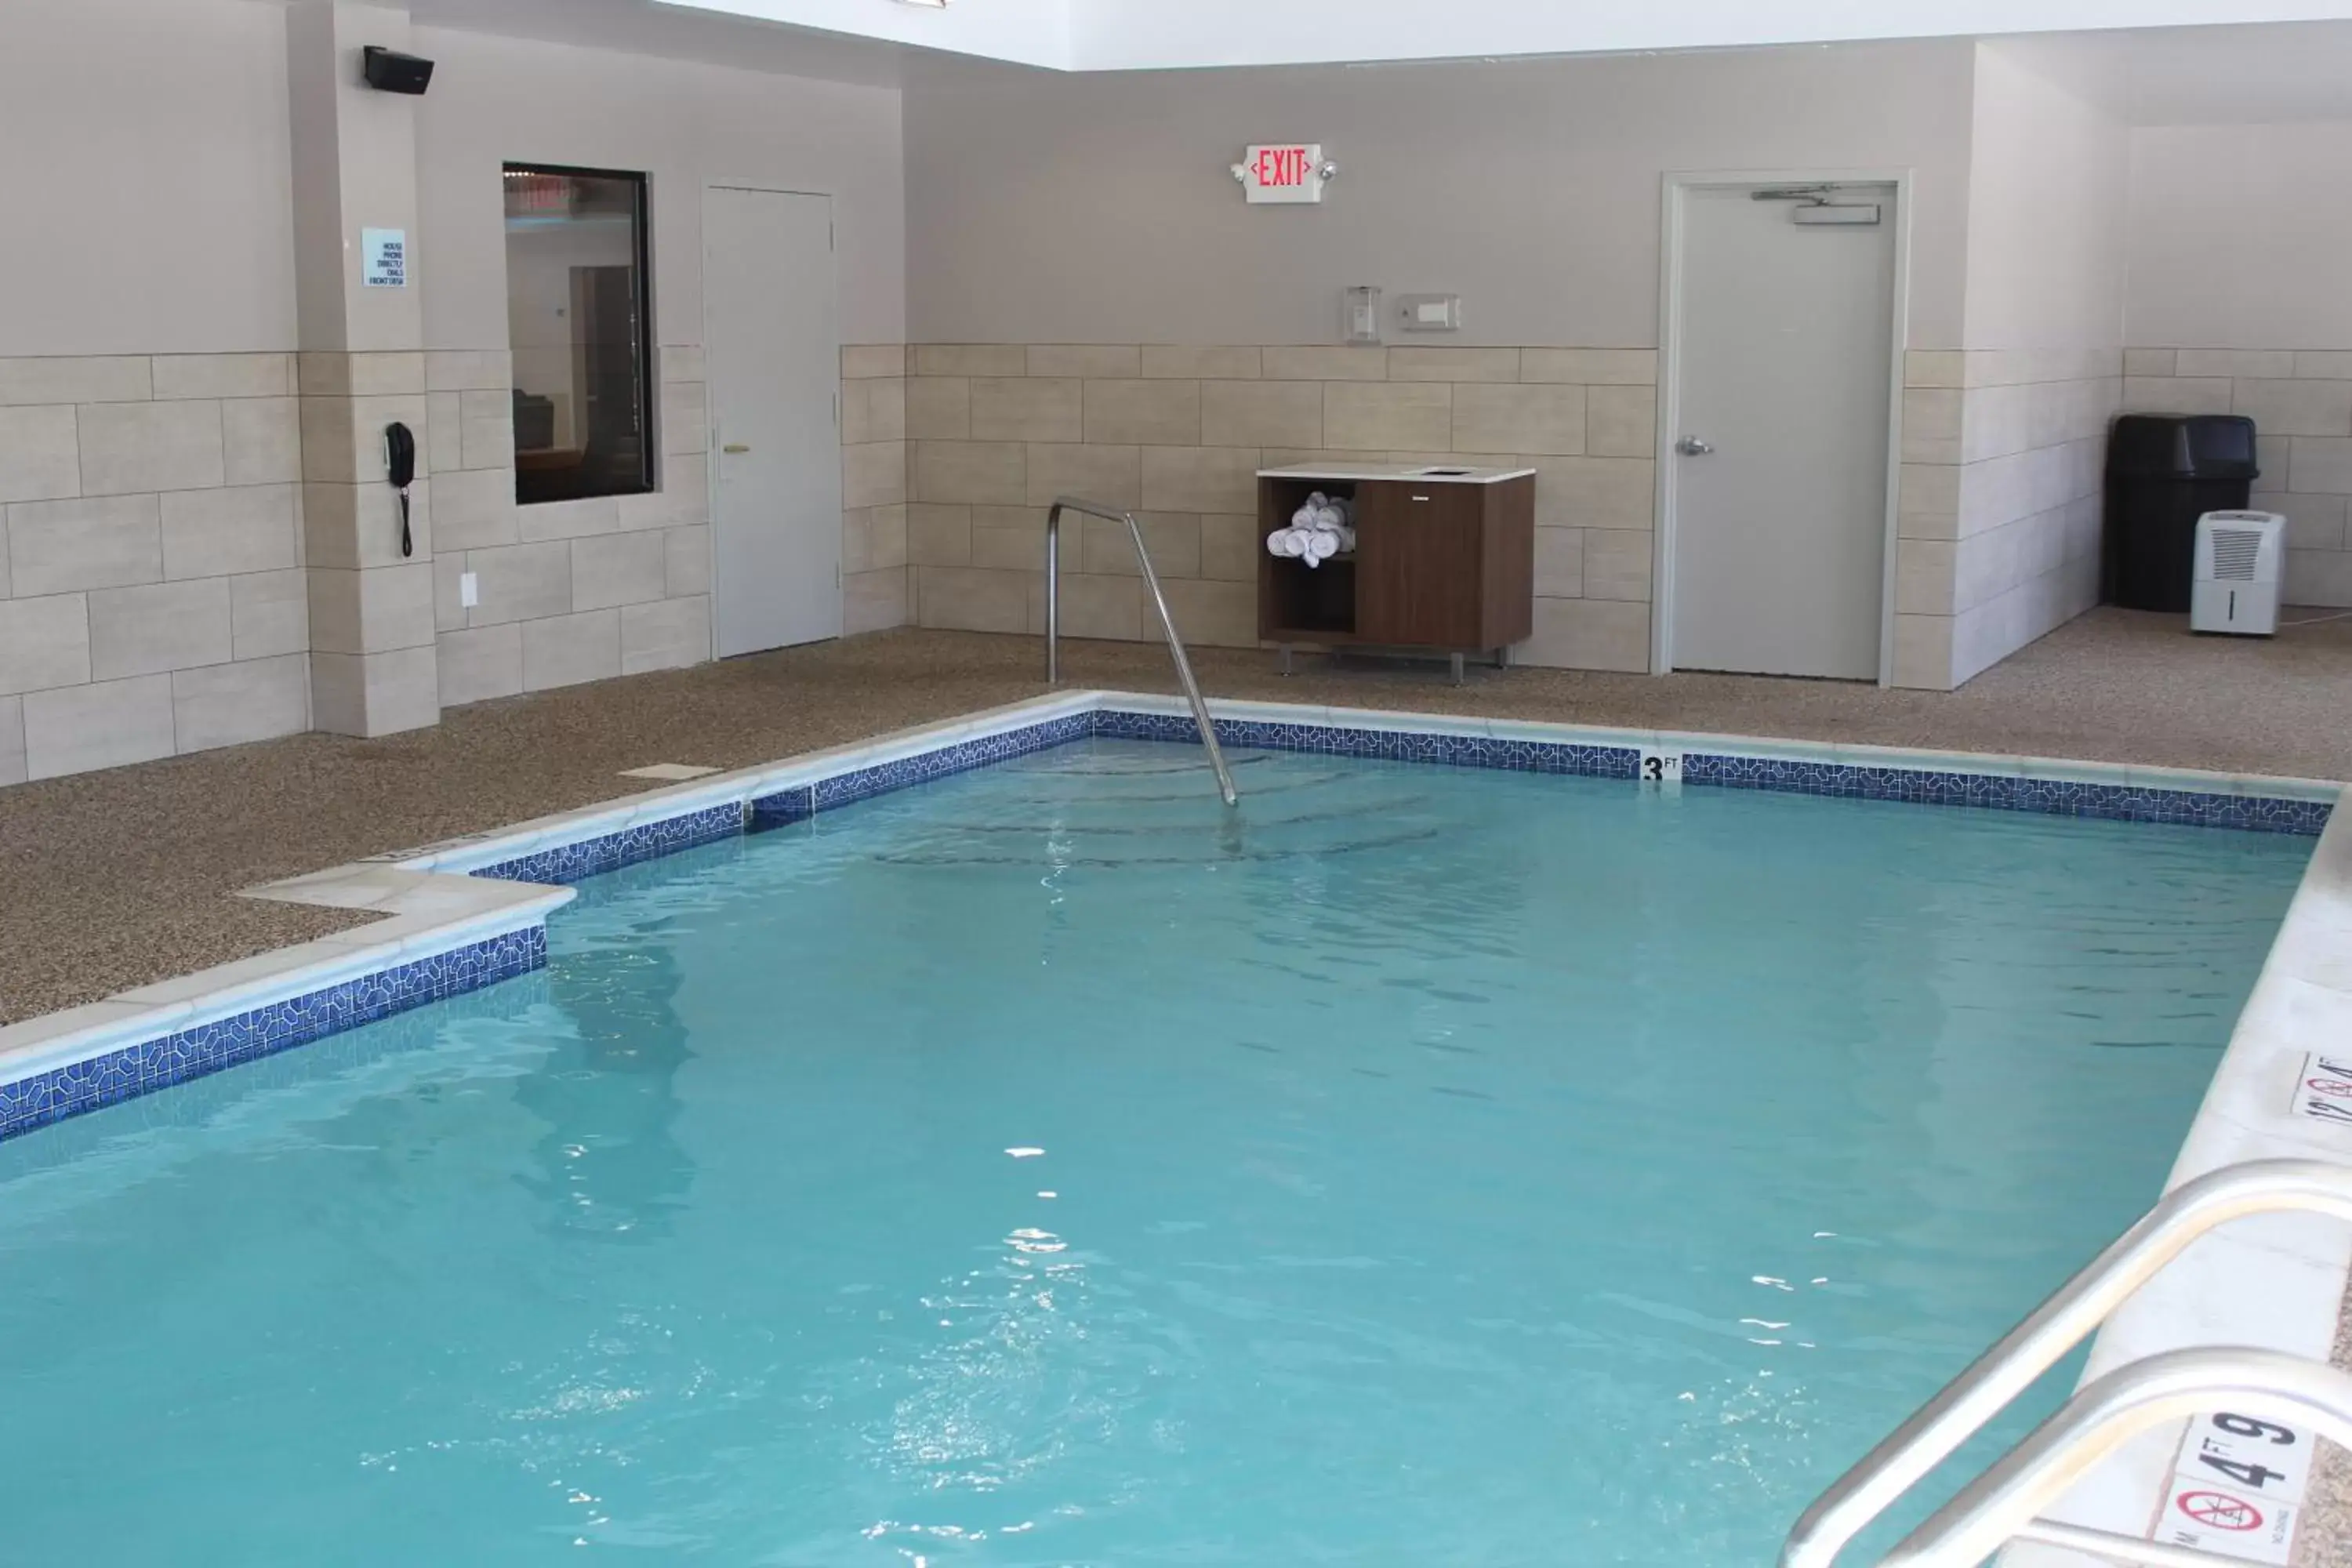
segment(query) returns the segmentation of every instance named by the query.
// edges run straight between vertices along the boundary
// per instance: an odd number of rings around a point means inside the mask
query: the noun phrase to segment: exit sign
[[[1245,149],[1243,162],[1231,166],[1234,177],[1243,185],[1248,203],[1320,203],[1326,180],[1336,171],[1325,163],[1321,145],[1309,143],[1254,144]]]

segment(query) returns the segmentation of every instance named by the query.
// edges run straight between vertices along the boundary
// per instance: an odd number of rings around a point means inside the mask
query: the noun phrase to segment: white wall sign
[[[2164,1543],[2252,1563],[2284,1566],[2289,1559],[2311,1460],[2312,1435],[2298,1427],[2231,1413],[2211,1413],[2193,1419],[2179,1450],[2164,1508],[2148,1538]]]
[[[379,228],[362,228],[362,285],[368,288],[405,288],[407,259],[404,230]]]
[[[1286,143],[1282,144],[1253,144],[1245,149],[1243,161],[1231,166],[1232,174],[1243,186],[1249,204],[1319,204],[1326,181],[1338,171],[1325,162],[1321,144]]]

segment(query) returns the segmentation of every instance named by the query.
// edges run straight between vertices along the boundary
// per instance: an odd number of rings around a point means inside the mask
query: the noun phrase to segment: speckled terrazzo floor
[[[1034,638],[907,630],[454,710],[438,727],[369,742],[312,734],[0,790],[0,1021],[14,1021],[357,923],[351,914],[234,898],[237,889],[646,789],[620,770],[665,762],[735,768],[1039,694],[1040,644]],[[2352,620],[2303,628],[2269,643],[2192,638],[2179,619],[2107,610],[2079,619],[1953,694],[1892,691],[1851,684],[1699,675],[1653,677],[1542,669],[1476,670],[1465,689],[1451,688],[1437,665],[1300,658],[1296,677],[1280,678],[1271,653],[1202,648],[1195,656],[1204,687],[1219,695],[2352,778]],[[1067,643],[1065,685],[1173,690],[1166,652],[1151,644]]]
[[[2305,1488],[2305,1499],[2290,1560],[2290,1568],[2352,1568],[2352,1453],[2321,1439]],[[2340,1313],[2330,1360],[2337,1366],[2352,1370],[2352,1293],[2348,1293]]]
[[[447,713],[438,728],[371,742],[310,735],[0,790],[0,1022],[13,1021],[359,923],[352,913],[236,899],[237,889],[645,789],[620,771],[664,761],[728,768],[772,760],[1042,693],[1036,639],[909,630],[486,704]],[[2352,620],[2302,627],[2269,642],[2192,638],[2180,618],[2103,610],[2081,618],[1950,695],[1849,685],[1691,674],[1664,678],[1551,670],[1480,671],[1456,690],[1435,666],[1301,658],[1297,677],[1279,678],[1269,652],[1196,649],[1202,683],[1213,695],[2076,758],[2352,780]],[[2295,1568],[2352,1568],[2352,1462],[2330,1449],[2314,1472]],[[1073,643],[1065,646],[1066,686],[1173,690],[1166,653],[1154,645]],[[2347,1317],[2336,1360],[2352,1366],[2352,1317]]]

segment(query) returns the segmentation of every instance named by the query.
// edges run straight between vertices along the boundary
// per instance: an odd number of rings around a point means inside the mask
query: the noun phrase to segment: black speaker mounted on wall
[[[435,66],[431,60],[374,46],[365,46],[363,49],[363,76],[368,85],[383,90],[409,95],[422,95],[426,91]]]

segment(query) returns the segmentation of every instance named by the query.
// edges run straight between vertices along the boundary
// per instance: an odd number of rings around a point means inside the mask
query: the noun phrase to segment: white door
[[[1885,544],[1897,219],[1892,185],[1840,186],[1830,199],[1840,205],[1878,204],[1875,226],[1798,223],[1796,202],[1754,199],[1754,187],[1682,187],[1679,300],[1668,373],[1678,413],[1666,461],[1673,465],[1669,660],[1673,668],[1864,679],[1879,677]]]
[[[841,571],[842,503],[837,410],[839,346],[830,201],[826,196],[712,186],[704,193],[705,338],[710,419],[715,633],[719,658],[837,637],[842,629]]]

